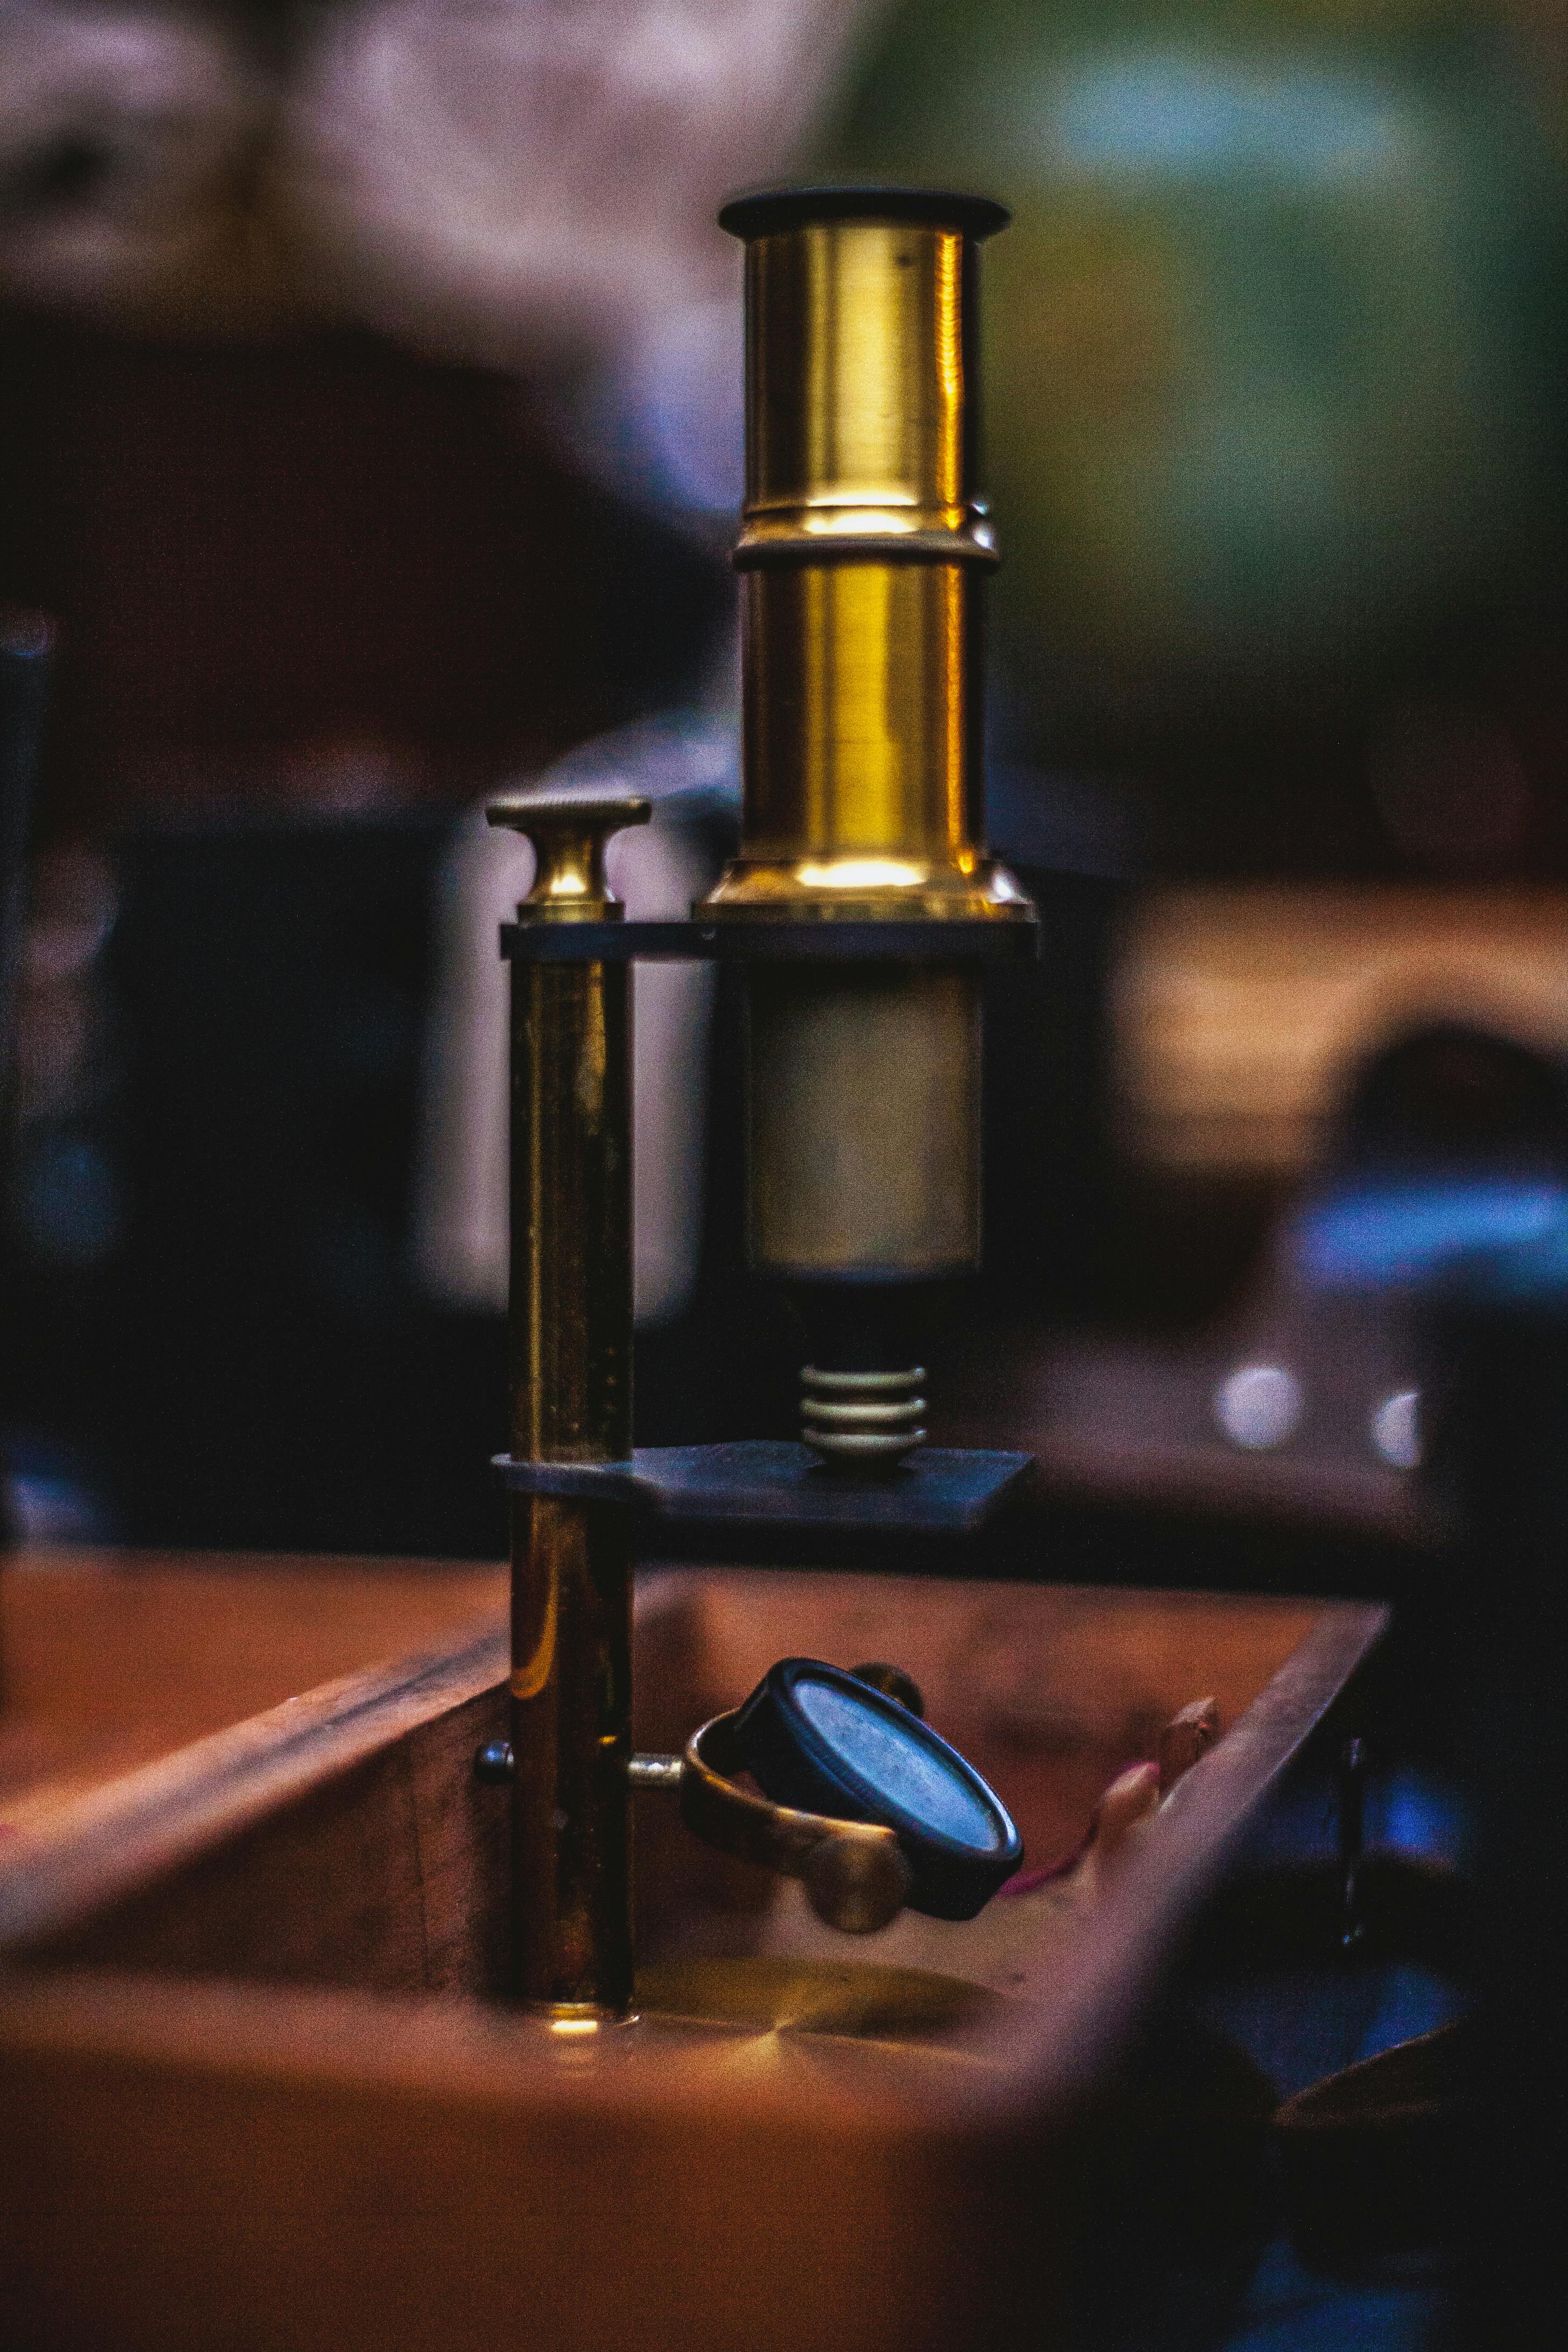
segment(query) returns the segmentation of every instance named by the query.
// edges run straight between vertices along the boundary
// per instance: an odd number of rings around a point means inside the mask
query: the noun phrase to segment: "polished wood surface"
[[[354,1670],[434,1642],[481,1610],[505,1605],[506,1570],[462,1564],[102,1550],[11,1553],[0,1569],[0,1843],[30,1799],[40,1806],[108,1780]]]
[[[504,1794],[473,1780],[472,1748],[501,1718],[505,1634],[499,1608],[405,1661],[374,1665],[57,1801],[36,1852],[0,1859],[12,1959],[0,1977],[0,2098],[23,2126],[0,2137],[0,2341],[130,2352],[383,2352],[387,2343],[453,2352],[509,2343],[587,2352],[621,2341],[658,2352],[994,2346],[1024,2326],[1047,2342],[1086,2173],[1087,2128],[1112,2056],[1237,1838],[1378,1637],[1381,1612],[1333,1604],[804,1575],[662,1571],[639,1591],[640,1740],[661,1746],[784,1653],[893,1656],[923,1684],[932,1721],[964,1744],[1017,1810],[1037,1866],[1081,1837],[1108,1776],[1154,1748],[1172,1714],[1213,1692],[1221,1732],[1156,1811],[1144,1803],[1107,1863],[998,1900],[936,1952],[883,1936],[795,1948],[773,1882],[685,1841],[668,1799],[638,1800],[647,1984],[666,2012],[576,2041],[486,2000],[504,1889]],[[297,1570],[236,1570],[258,1624],[271,1620]],[[126,1578],[88,1567],[103,1580],[101,1633]]]

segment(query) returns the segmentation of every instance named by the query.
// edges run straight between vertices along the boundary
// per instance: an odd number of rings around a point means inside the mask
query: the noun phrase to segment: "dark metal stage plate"
[[[637,1449],[629,1462],[597,1465],[526,1463],[498,1456],[497,1465],[512,1491],[620,1499],[658,1518],[710,1527],[796,1528],[917,1536],[955,1536],[978,1531],[1000,1508],[1032,1465],[1030,1455],[989,1450],[922,1448],[897,1466],[870,1473],[829,1466],[802,1444],[780,1441],[749,1441],[700,1446]]]

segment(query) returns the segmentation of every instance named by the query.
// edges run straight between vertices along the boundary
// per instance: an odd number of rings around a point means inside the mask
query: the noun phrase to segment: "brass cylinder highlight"
[[[996,551],[975,481],[975,262],[978,241],[1005,223],[1003,209],[983,199],[907,191],[847,190],[758,195],[727,206],[721,221],[747,244],[747,463],[745,509],[734,559],[744,579],[744,800],[741,851],[702,911],[724,919],[1005,919],[1032,914],[1013,879],[986,858],[981,842],[980,586]]]
[[[519,1494],[512,1502],[512,1646],[510,1731],[517,1767],[513,1794],[515,1989],[521,2000],[563,2020],[625,2015],[632,1997],[629,1824],[631,1549],[626,1513],[616,1504]],[[625,1459],[631,1450],[632,1295],[628,988],[626,964],[516,961],[512,965],[511,1260],[511,1452],[518,1460],[572,1463]],[[520,924],[618,919],[602,871],[604,842],[616,829],[647,819],[647,802],[509,803],[490,809],[490,821],[528,834],[539,857],[534,889],[518,911]]]
[[[921,913],[929,896],[955,897],[968,913],[976,896],[971,793],[977,767],[968,740],[979,716],[970,705],[971,635],[979,619],[973,580],[964,565],[840,560],[788,567],[770,565],[744,574],[743,615],[747,657],[744,742],[746,877],[753,896],[768,887],[836,904],[839,894],[875,904],[894,891]]]

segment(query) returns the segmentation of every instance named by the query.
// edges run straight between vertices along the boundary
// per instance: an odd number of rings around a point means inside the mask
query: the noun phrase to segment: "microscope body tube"
[[[974,478],[976,244],[1006,218],[985,200],[919,192],[853,190],[742,198],[721,217],[747,245],[747,481],[742,531],[734,554],[743,580],[743,807],[741,850],[700,912],[722,921],[1032,921],[1029,901],[983,848],[981,586],[996,551]],[[749,1247],[755,1270],[787,1284],[802,1307],[815,1361],[804,1370],[803,1435],[828,1455],[896,1459],[921,1436],[910,1299],[976,1267],[981,1247],[979,977],[973,965],[936,956],[902,965],[823,961],[757,969],[750,982],[748,1066]]]

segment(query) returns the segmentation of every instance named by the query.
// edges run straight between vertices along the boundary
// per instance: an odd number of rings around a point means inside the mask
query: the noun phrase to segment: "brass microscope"
[[[1008,217],[984,198],[865,187],[763,193],[728,205],[720,220],[746,247],[747,488],[735,560],[743,590],[743,816],[740,852],[689,923],[626,923],[605,880],[605,841],[650,815],[647,801],[514,798],[489,813],[533,842],[537,878],[502,942],[511,967],[511,1430],[512,1629],[510,1743],[481,1768],[513,1781],[517,1997],[559,2019],[624,2017],[633,2003],[629,1815],[635,1789],[671,1789],[696,1834],[803,1879],[821,1917],[848,1930],[879,1927],[907,1901],[951,1918],[972,1916],[1020,1862],[1017,1832],[987,1786],[920,1721],[918,1694],[891,1668],[783,1661],[744,1706],[697,1730],[681,1758],[631,1754],[630,1598],[638,1514],[697,1515],[723,1528],[738,1561],[760,1523],[973,1531],[1026,1469],[1024,1456],[925,1448],[922,1344],[932,1306],[980,1257],[981,967],[1037,951],[1035,908],[984,846],[982,589],[997,551],[975,476],[978,248]],[[748,1241],[753,1270],[788,1287],[805,1337],[798,1443],[633,1450],[628,964],[654,959],[731,959],[744,967],[747,1003]]]

